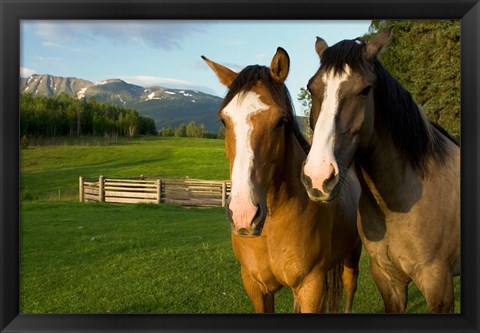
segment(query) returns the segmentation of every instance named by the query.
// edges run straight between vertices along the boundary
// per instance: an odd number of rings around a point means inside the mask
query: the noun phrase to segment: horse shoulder
[[[441,163],[437,162],[432,159],[429,166],[430,173],[423,181],[423,193],[421,201],[415,215],[419,219],[424,219],[428,222],[433,219],[428,227],[435,228],[431,231],[446,232],[451,233],[453,228],[459,227],[460,221],[460,150],[458,146],[449,141],[448,152],[449,156]],[[437,234],[440,237],[448,235]]]

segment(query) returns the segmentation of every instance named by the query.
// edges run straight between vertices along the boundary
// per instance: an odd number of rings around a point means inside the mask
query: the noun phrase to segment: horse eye
[[[360,95],[365,96],[367,96],[370,92],[372,87],[373,86],[369,85],[360,92]]]
[[[225,121],[221,118],[219,119],[221,123],[222,123],[225,128],[226,126]]]

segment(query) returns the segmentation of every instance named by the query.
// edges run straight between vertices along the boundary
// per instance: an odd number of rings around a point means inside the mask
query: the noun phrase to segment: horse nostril
[[[260,218],[262,214],[260,205],[257,204],[255,205],[257,210],[256,211],[255,215],[252,220],[251,223],[251,225],[255,224],[259,218]]]
[[[248,232],[247,228],[241,228],[237,231],[239,235],[247,235],[249,234],[249,230]]]
[[[338,175],[336,175],[333,173],[332,173],[329,178],[324,181],[323,183],[323,187],[324,193],[328,193],[332,191],[335,187],[337,183],[338,179]]]
[[[304,171],[302,170],[301,176],[301,180],[305,187],[311,189],[313,187],[312,183],[312,179],[307,175],[306,175]]]
[[[263,205],[257,204],[256,207],[257,207],[257,211],[250,225],[251,225],[252,228],[253,226],[252,233],[254,236],[260,236],[262,232],[263,228],[267,215],[267,211],[265,207]]]

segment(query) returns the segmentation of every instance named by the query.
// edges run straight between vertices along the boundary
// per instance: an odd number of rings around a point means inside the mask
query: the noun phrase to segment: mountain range
[[[128,83],[119,79],[111,79],[99,82],[91,82],[83,79],[45,75],[33,75],[27,78],[20,78],[20,93],[31,93],[35,96],[56,96],[63,92],[70,96],[74,96],[80,99],[93,97],[96,101],[113,104],[137,110],[140,115],[153,118],[158,130],[171,124],[175,127],[182,123],[187,123],[194,121],[198,124],[203,123],[207,131],[217,133],[221,125],[217,116],[222,98],[204,93],[196,90],[187,90],[173,89],[156,86],[144,87]]]
[[[99,82],[93,82],[76,78],[55,76],[46,74],[42,75],[35,74],[27,78],[20,78],[20,93],[32,93],[35,96],[56,96],[63,92],[70,96],[74,96],[80,99],[92,97],[97,101],[113,104],[137,110],[140,115],[152,117],[158,130],[171,124],[175,127],[182,123],[187,123],[194,121],[198,124],[204,124],[206,131],[216,134],[221,126],[217,114],[223,99],[218,97],[195,90],[187,90],[173,89],[156,86],[144,87],[128,83],[119,79],[111,79]],[[297,116],[297,121],[303,131],[304,128],[304,117]]]

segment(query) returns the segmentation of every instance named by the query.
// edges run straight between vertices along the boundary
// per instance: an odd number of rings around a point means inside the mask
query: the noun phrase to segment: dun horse
[[[353,172],[345,177],[344,186],[336,202],[328,206],[311,201],[301,183],[301,169],[309,148],[296,123],[288,91],[284,83],[289,71],[289,57],[284,49],[278,48],[269,68],[257,65],[249,66],[237,73],[202,56],[218,77],[229,89],[218,114],[225,127],[225,138],[226,155],[230,163],[230,172],[232,188],[227,209],[227,218],[232,226],[232,243],[235,254],[241,265],[241,273],[244,286],[257,312],[274,312],[274,293],[284,286],[290,287],[293,292],[295,312],[326,312],[327,302],[330,312],[338,303],[339,292],[335,293],[334,282],[341,287],[340,275],[343,269],[343,282],[346,299],[345,311],[350,312],[356,287],[361,244],[356,227],[357,212],[360,186]],[[333,276],[335,271],[337,280],[326,276]]]
[[[371,259],[371,272],[383,298],[386,312],[405,312],[407,304],[407,285],[413,280],[425,297],[430,312],[449,312],[454,310],[453,276],[460,273],[460,150],[458,144],[440,127],[429,122],[407,91],[391,76],[377,59],[379,53],[390,40],[391,27],[367,43],[356,40],[344,40],[329,48],[322,39],[317,38],[316,49],[322,64],[317,72],[309,81],[308,88],[312,95],[311,124],[314,128],[312,147],[303,169],[302,180],[312,200],[328,202],[334,199],[345,185],[347,169],[353,163],[361,184],[362,190],[359,207],[359,230],[362,241]]]

